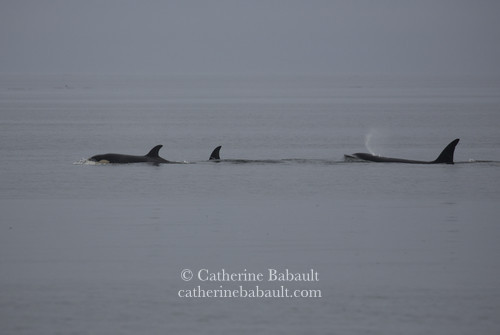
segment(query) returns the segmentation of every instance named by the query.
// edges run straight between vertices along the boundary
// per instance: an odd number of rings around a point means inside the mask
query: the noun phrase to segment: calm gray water
[[[0,219],[0,323],[3,334],[259,334],[498,334],[500,330],[500,225],[498,221],[500,192],[500,77],[341,76],[221,77],[203,76],[1,76],[0,81]],[[182,298],[186,290],[251,289],[258,285],[261,289],[320,290],[321,298]],[[343,154],[372,151],[386,156],[431,160],[454,138],[461,138],[455,153],[455,165],[417,165],[344,162]],[[318,281],[201,281],[197,274],[201,269],[216,272],[268,274],[269,269],[298,273],[317,272]],[[147,165],[92,165],[84,160],[92,155],[110,152],[144,155],[156,144],[162,144],[161,157],[190,164]],[[223,162],[207,162],[210,152],[220,144]],[[180,277],[183,269],[191,269],[195,278],[186,282]]]

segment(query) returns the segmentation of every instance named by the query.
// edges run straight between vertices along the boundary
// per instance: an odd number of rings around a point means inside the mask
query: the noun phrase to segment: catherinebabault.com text
[[[319,276],[318,271],[311,269],[304,271],[292,271],[287,268],[283,269],[269,268],[264,271],[258,272],[252,272],[245,269],[241,271],[229,271],[223,268],[215,271],[206,268],[202,268],[195,271],[188,269],[183,269],[180,274],[183,281],[193,283],[197,283],[197,285],[178,290],[178,296],[182,298],[322,298],[322,291],[317,286],[319,282]]]

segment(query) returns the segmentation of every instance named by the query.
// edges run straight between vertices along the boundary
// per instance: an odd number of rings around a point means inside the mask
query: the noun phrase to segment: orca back
[[[153,158],[159,158],[159,151],[162,147],[164,145],[157,145],[149,151],[149,153],[145,155],[146,157]]]
[[[448,144],[435,161],[434,161],[430,163],[437,164],[454,164],[454,154],[455,148],[459,141],[459,139],[455,139],[450,143]]]
[[[219,146],[215,148],[211,154],[209,160],[220,160],[220,152],[221,146]]]

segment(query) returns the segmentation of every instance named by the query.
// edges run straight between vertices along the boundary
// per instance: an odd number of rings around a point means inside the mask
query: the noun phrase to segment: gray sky
[[[176,1],[124,0],[70,0],[50,1],[0,0],[0,73],[112,73],[211,74],[312,73],[316,74],[357,73],[500,73],[500,1],[494,0],[407,0],[326,1],[310,0],[297,1],[265,0],[180,0]]]

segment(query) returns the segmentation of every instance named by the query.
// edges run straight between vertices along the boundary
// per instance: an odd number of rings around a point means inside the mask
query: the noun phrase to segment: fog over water
[[[349,73],[426,73],[499,74],[500,47],[498,42],[500,5],[497,1],[321,1],[170,1],[145,1],[117,0],[76,2],[60,1],[8,1],[0,3],[0,73],[65,73],[228,74]]]

